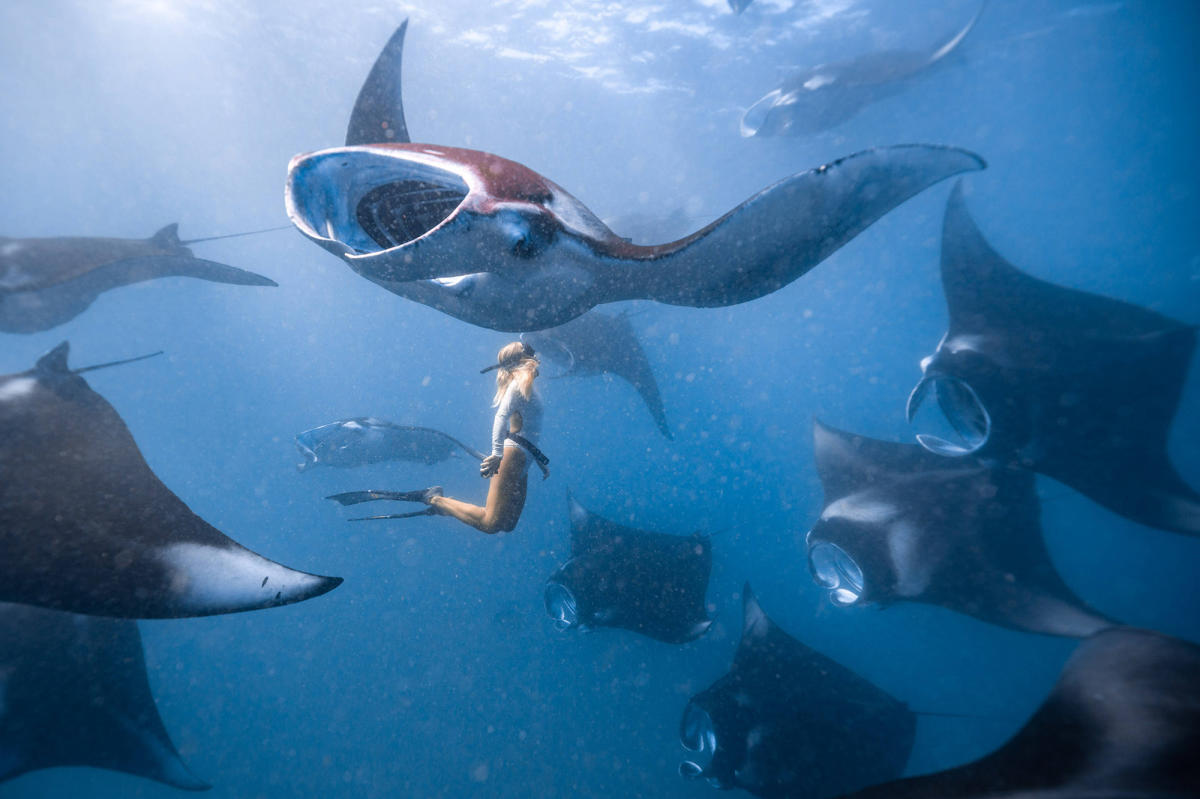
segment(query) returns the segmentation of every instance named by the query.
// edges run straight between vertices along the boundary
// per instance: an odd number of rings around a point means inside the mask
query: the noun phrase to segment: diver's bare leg
[[[516,525],[520,517],[526,497],[527,483],[525,465],[525,453],[518,448],[506,446],[498,473],[490,478],[488,496],[485,508],[449,497],[434,497],[430,504],[443,513],[487,534],[511,531]]]

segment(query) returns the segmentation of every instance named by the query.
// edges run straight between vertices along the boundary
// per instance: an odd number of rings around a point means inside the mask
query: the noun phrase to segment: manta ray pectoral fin
[[[720,307],[748,301],[770,293],[800,277],[900,203],[940,181],[959,173],[986,168],[984,160],[972,152],[952,147],[913,144],[867,150],[783,180],[766,189],[704,229],[680,241],[656,247],[625,248],[606,277],[604,301],[644,298],[670,304],[697,307]]]
[[[114,762],[107,767],[157,780],[178,789],[190,791],[204,791],[212,789],[212,785],[199,778],[190,770],[165,734],[165,730],[138,726],[139,722],[122,721],[120,712],[115,712],[111,730],[119,738],[126,734],[131,740],[122,747],[130,753],[129,763]]]
[[[378,57],[360,91],[349,121],[345,144],[349,146],[389,142],[401,143],[410,141],[403,110],[401,86],[403,45],[408,22],[406,19],[393,34]]]
[[[167,544],[158,556],[169,573],[170,605],[178,616],[199,616],[259,609],[294,603],[326,593],[341,584],[343,578],[322,576],[294,570],[259,555],[238,545],[218,546],[189,542]]]
[[[178,276],[195,278],[212,282],[237,285],[278,287],[278,283],[264,276],[248,271],[216,262],[184,256],[168,256],[129,260],[123,264],[133,276],[143,269],[154,272],[143,277],[139,275],[134,279],[148,279],[156,277]]]

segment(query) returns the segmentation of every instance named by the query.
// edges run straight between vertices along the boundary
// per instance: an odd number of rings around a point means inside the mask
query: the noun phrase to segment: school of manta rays
[[[908,601],[932,604],[1016,631],[1082,639],[1043,704],[1006,743],[984,758],[944,771],[903,779],[919,715],[904,702],[793,637],[769,618],[748,583],[743,590],[743,629],[728,672],[681,707],[682,776],[767,797],[1179,797],[1200,795],[1200,646],[1155,632],[1127,627],[1090,606],[1057,574],[1043,539],[1035,475],[1047,475],[1130,521],[1183,535],[1200,536],[1200,498],[1167,459],[1167,441],[1194,349],[1196,325],[1030,276],[994,250],[971,216],[961,180],[950,191],[942,222],[941,276],[950,322],[906,402],[910,422],[929,398],[954,436],[921,432],[913,445],[876,440],[813,420],[816,465],[825,505],[804,540],[811,575],[835,607]],[[296,156],[287,168],[285,199],[289,219],[303,235],[390,292],[482,328],[515,332],[567,375],[611,375],[633,386],[664,437],[672,436],[657,383],[628,316],[594,309],[601,304],[637,299],[702,308],[746,303],[786,287],[903,201],[944,180],[986,167],[975,153],[943,145],[907,144],[858,152],[774,183],[701,230],[671,243],[646,246],[618,236],[563,188],[520,164],[486,152],[410,141],[399,90],[406,21],[387,42],[354,104],[344,145]],[[176,752],[151,696],[136,619],[184,618],[264,609],[312,599],[335,589],[343,580],[296,570],[248,550],[195,514],[151,471],[119,413],[83,378],[86,371],[136,361],[73,367],[65,341],[23,372],[0,377],[0,601],[0,781],[42,768],[82,765],[128,772],[186,790],[207,789]],[[639,530],[604,519],[569,496],[570,556],[544,584],[546,614],[561,629],[618,628],[676,646],[702,637],[713,623],[706,597],[714,552],[710,538]],[[276,285],[262,276],[195,257],[172,224],[145,241],[101,238],[0,238],[0,332],[18,334],[49,330],[85,312],[100,292],[167,275],[249,286]],[[868,61],[825,65],[787,80],[745,112],[743,136],[794,135],[835,124],[945,57],[968,35],[974,20],[930,52],[877,53]],[[439,430],[364,417],[333,421],[297,435],[301,471],[398,460],[435,463],[474,448]]]

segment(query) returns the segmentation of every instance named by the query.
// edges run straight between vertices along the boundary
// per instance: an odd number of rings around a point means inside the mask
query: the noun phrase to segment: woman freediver
[[[493,424],[491,453],[480,463],[480,476],[491,480],[485,506],[479,506],[443,495],[441,486],[406,492],[380,491],[349,492],[328,497],[346,506],[376,500],[395,500],[421,502],[429,506],[423,511],[367,517],[351,521],[404,518],[426,515],[448,515],[486,534],[512,531],[519,520],[526,498],[528,467],[536,461],[543,473],[543,480],[549,476],[548,460],[537,446],[542,420],[542,403],[534,387],[539,363],[531,346],[516,340],[502,348],[498,354],[496,363],[481,370],[481,374],[497,369],[497,390],[492,404],[497,408]]]

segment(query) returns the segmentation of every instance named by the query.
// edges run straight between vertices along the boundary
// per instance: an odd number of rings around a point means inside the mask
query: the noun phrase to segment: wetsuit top
[[[518,443],[507,437],[510,427],[510,420],[514,413],[519,413],[522,419],[520,435],[536,446],[539,440],[542,421],[542,403],[535,387],[528,401],[521,393],[515,378],[508,386],[495,414],[492,435],[492,455],[502,456],[504,446],[519,446]]]

